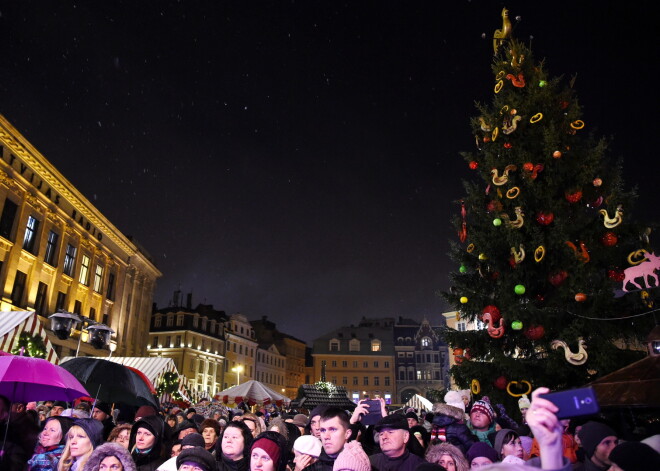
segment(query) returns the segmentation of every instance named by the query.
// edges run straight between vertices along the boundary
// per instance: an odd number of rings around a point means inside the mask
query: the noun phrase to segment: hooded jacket
[[[164,422],[162,418],[158,416],[146,416],[139,420],[132,426],[129,443],[129,450],[131,450],[131,455],[136,465],[137,471],[155,471],[166,459],[163,452],[164,448],[163,444],[164,434]],[[155,441],[153,447],[149,450],[145,452],[141,452],[135,447],[137,430],[142,427],[149,430],[155,435]]]
[[[462,410],[456,407],[445,404],[438,403],[433,405],[433,412],[434,416],[432,422],[433,426],[432,433],[443,430],[446,438],[445,442],[457,446],[465,454],[470,447],[479,440],[474,435],[465,424],[458,423],[464,418],[464,414]]]
[[[124,471],[136,471],[136,466],[128,451],[122,446],[116,443],[110,442],[101,445],[94,450],[87,461],[82,471],[99,471],[100,464],[107,456],[115,456],[121,463]]]
[[[55,420],[59,422],[62,430],[62,437],[57,445],[45,447],[38,443],[32,456],[28,462],[28,471],[56,471],[61,456],[66,442],[67,433],[73,422],[70,418],[56,416],[58,417],[49,417],[44,423],[44,428],[48,422]]]

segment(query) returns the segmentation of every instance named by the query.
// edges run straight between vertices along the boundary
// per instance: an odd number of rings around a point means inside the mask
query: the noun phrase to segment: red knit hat
[[[278,463],[281,455],[281,451],[279,446],[273,441],[267,438],[259,438],[252,443],[251,450],[252,452],[255,448],[259,448],[265,451],[270,457],[273,463]]]

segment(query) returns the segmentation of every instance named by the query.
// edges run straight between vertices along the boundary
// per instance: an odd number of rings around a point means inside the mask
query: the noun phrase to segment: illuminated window
[[[104,269],[102,265],[96,265],[94,280],[94,286],[93,288],[95,292],[100,293],[102,289],[103,277],[103,271]]]
[[[77,249],[74,245],[68,244],[66,250],[63,269],[63,273],[69,276],[73,276],[73,271],[75,264]]]
[[[381,351],[381,341],[379,340],[372,340],[371,343],[371,351],[374,352]]]
[[[23,249],[31,253],[33,253],[35,246],[35,242],[37,238],[37,233],[39,225],[39,221],[35,218],[33,216],[29,216],[28,218],[23,244]]]
[[[44,262],[52,266],[56,266],[56,259],[57,245],[59,237],[59,234],[51,230],[49,233],[44,258]]]
[[[81,261],[81,265],[79,277],[79,281],[81,284],[88,285],[89,281],[89,270],[90,260],[89,256],[83,254]]]
[[[429,347],[431,346],[431,342],[430,338],[427,337],[423,337],[421,343],[422,347]]]

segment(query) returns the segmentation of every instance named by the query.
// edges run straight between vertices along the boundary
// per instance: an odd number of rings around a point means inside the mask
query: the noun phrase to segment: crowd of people
[[[432,411],[401,410],[389,413],[383,400],[360,402],[353,412],[330,406],[318,406],[309,412],[280,410],[273,405],[252,411],[246,406],[233,409],[212,405],[201,410],[172,408],[158,410],[151,406],[120,410],[104,402],[70,404],[54,401],[27,404],[13,403],[0,395],[0,471],[390,471],[443,470],[450,471],[543,469],[547,470],[624,471],[660,469],[659,436],[653,436],[640,442],[619,440],[617,432],[605,422],[592,420],[578,423],[558,419],[556,405],[541,396],[549,391],[540,387],[532,395],[531,401],[524,397],[518,402],[523,419],[520,425],[511,419],[501,405],[493,407],[486,396],[473,401],[468,391],[448,391],[444,403],[434,404]],[[366,426],[362,419],[373,415],[375,407],[377,420]]]

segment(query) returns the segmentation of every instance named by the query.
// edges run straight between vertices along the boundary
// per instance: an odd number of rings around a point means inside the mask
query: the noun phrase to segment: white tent
[[[274,391],[256,380],[249,380],[242,384],[231,387],[218,393],[217,396],[223,402],[227,404],[231,404],[243,402],[250,404],[258,404],[281,403],[287,404],[291,402],[290,399]]]
[[[405,405],[405,407],[411,407],[416,409],[419,411],[425,410],[427,411],[431,411],[433,406],[432,402],[425,398],[417,394],[415,394]]]
[[[25,333],[32,336],[39,336],[43,339],[46,349],[46,360],[55,364],[59,364],[59,359],[56,353],[43,325],[35,311],[0,311],[0,349],[6,352],[10,352],[17,346],[21,334]]]

